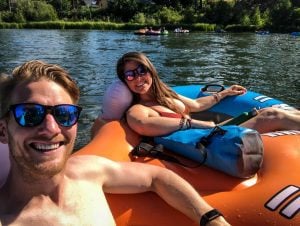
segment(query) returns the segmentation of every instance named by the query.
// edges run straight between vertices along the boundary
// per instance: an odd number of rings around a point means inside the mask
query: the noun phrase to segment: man
[[[103,192],[114,193],[133,193],[149,191],[157,192],[165,201],[197,222],[202,219],[202,225],[228,225],[224,218],[216,214],[214,219],[208,220],[203,215],[214,210],[197,193],[187,182],[172,172],[162,168],[139,163],[117,163],[104,158],[92,156],[70,156],[73,148],[77,131],[77,123],[81,109],[77,105],[79,97],[79,90],[76,84],[64,69],[57,66],[38,61],[30,61],[13,70],[13,76],[0,83],[1,116],[0,125],[0,141],[9,145],[11,167],[7,180],[0,190],[0,225],[106,225],[116,225]]]
[[[5,181],[9,171],[10,165],[9,158],[9,154],[8,145],[6,144],[2,144],[0,141],[0,167],[1,165],[0,174],[0,187],[2,186]],[[8,77],[8,75],[1,73],[0,74],[0,83],[1,85],[1,81],[7,79]],[[1,130],[0,132],[0,138],[1,136]]]
[[[4,183],[5,181],[9,171],[10,166],[9,157],[9,153],[8,146],[6,144],[2,144],[0,141],[0,164],[1,168],[0,173],[0,188]]]

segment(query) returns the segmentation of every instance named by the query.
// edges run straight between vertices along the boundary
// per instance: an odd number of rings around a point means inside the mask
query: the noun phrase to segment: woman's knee
[[[258,117],[260,117],[264,120],[278,120],[283,119],[286,114],[284,110],[276,108],[271,107],[267,107],[269,108],[265,108],[260,110],[259,111]]]

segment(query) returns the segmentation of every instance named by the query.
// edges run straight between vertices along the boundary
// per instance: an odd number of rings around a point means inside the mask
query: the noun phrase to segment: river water
[[[10,73],[13,68],[28,60],[39,59],[52,63],[59,64],[68,70],[77,81],[81,90],[80,104],[84,109],[79,124],[79,129],[76,149],[88,143],[90,126],[101,110],[102,96],[107,86],[116,78],[115,65],[118,58],[123,54],[129,51],[141,51],[147,54],[156,67],[161,77],[168,85],[203,84],[214,83],[226,85],[240,84],[251,90],[274,97],[294,106],[300,107],[300,38],[285,34],[260,35],[252,33],[231,34],[203,33],[175,34],[171,33],[165,36],[136,36],[130,31],[61,30],[31,30],[0,30],[0,72]]]

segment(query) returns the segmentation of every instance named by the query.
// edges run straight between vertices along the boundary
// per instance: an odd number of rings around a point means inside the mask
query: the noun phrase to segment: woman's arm
[[[181,129],[194,128],[211,128],[215,126],[215,123],[210,121],[204,121],[192,119],[189,123],[187,119],[177,118],[170,118],[161,116],[156,112],[150,108],[142,105],[134,105],[128,110],[127,115],[127,121],[130,127],[136,132],[142,135],[147,136],[158,136],[165,135],[169,133],[174,132]]]
[[[139,163],[117,163],[113,162],[105,166],[104,174],[105,174],[103,186],[104,191],[110,193],[136,193],[150,191],[157,193],[159,196],[171,206],[183,213],[194,221],[199,223],[202,215],[213,209],[197,192],[189,183],[170,170],[155,166]],[[223,217],[218,217],[207,225],[229,225]]]
[[[196,99],[192,99],[179,95],[179,96],[183,103],[189,107],[191,112],[197,112],[206,110],[213,106],[219,102],[223,99],[228,96],[240,95],[246,93],[247,89],[243,87],[238,85],[233,85],[228,88],[218,93],[209,96],[201,97]]]
[[[133,106],[127,111],[126,115],[127,121],[129,125],[133,130],[142,135],[147,136],[159,136],[168,134],[176,131],[181,129],[196,128],[211,128],[215,126],[215,123],[210,121],[204,121],[193,119],[190,121],[185,120],[183,123],[181,118],[175,118],[161,117],[159,114],[149,107],[138,104]],[[185,97],[179,96],[182,102],[190,108],[191,112],[203,111],[211,107],[227,96],[244,94],[247,90],[243,87],[238,85],[234,85],[212,96],[201,97],[195,100]]]

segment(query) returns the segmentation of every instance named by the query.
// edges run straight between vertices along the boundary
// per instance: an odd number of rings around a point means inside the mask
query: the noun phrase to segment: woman
[[[217,126],[213,121],[203,121],[190,118],[189,113],[202,111],[208,109],[220,101],[228,96],[241,95],[248,91],[243,87],[238,85],[234,85],[218,93],[211,96],[202,97],[194,100],[177,94],[161,81],[155,68],[147,56],[139,52],[130,52],[123,55],[117,62],[117,72],[119,79],[125,83],[133,93],[133,104],[126,114],[127,121],[130,127],[138,133],[147,136],[158,136],[170,133],[180,129],[197,128],[209,128]],[[300,116],[299,111],[286,111],[275,108],[265,108],[257,112],[257,116],[241,124],[242,126],[254,129],[262,133],[271,131],[287,129],[300,130]]]

